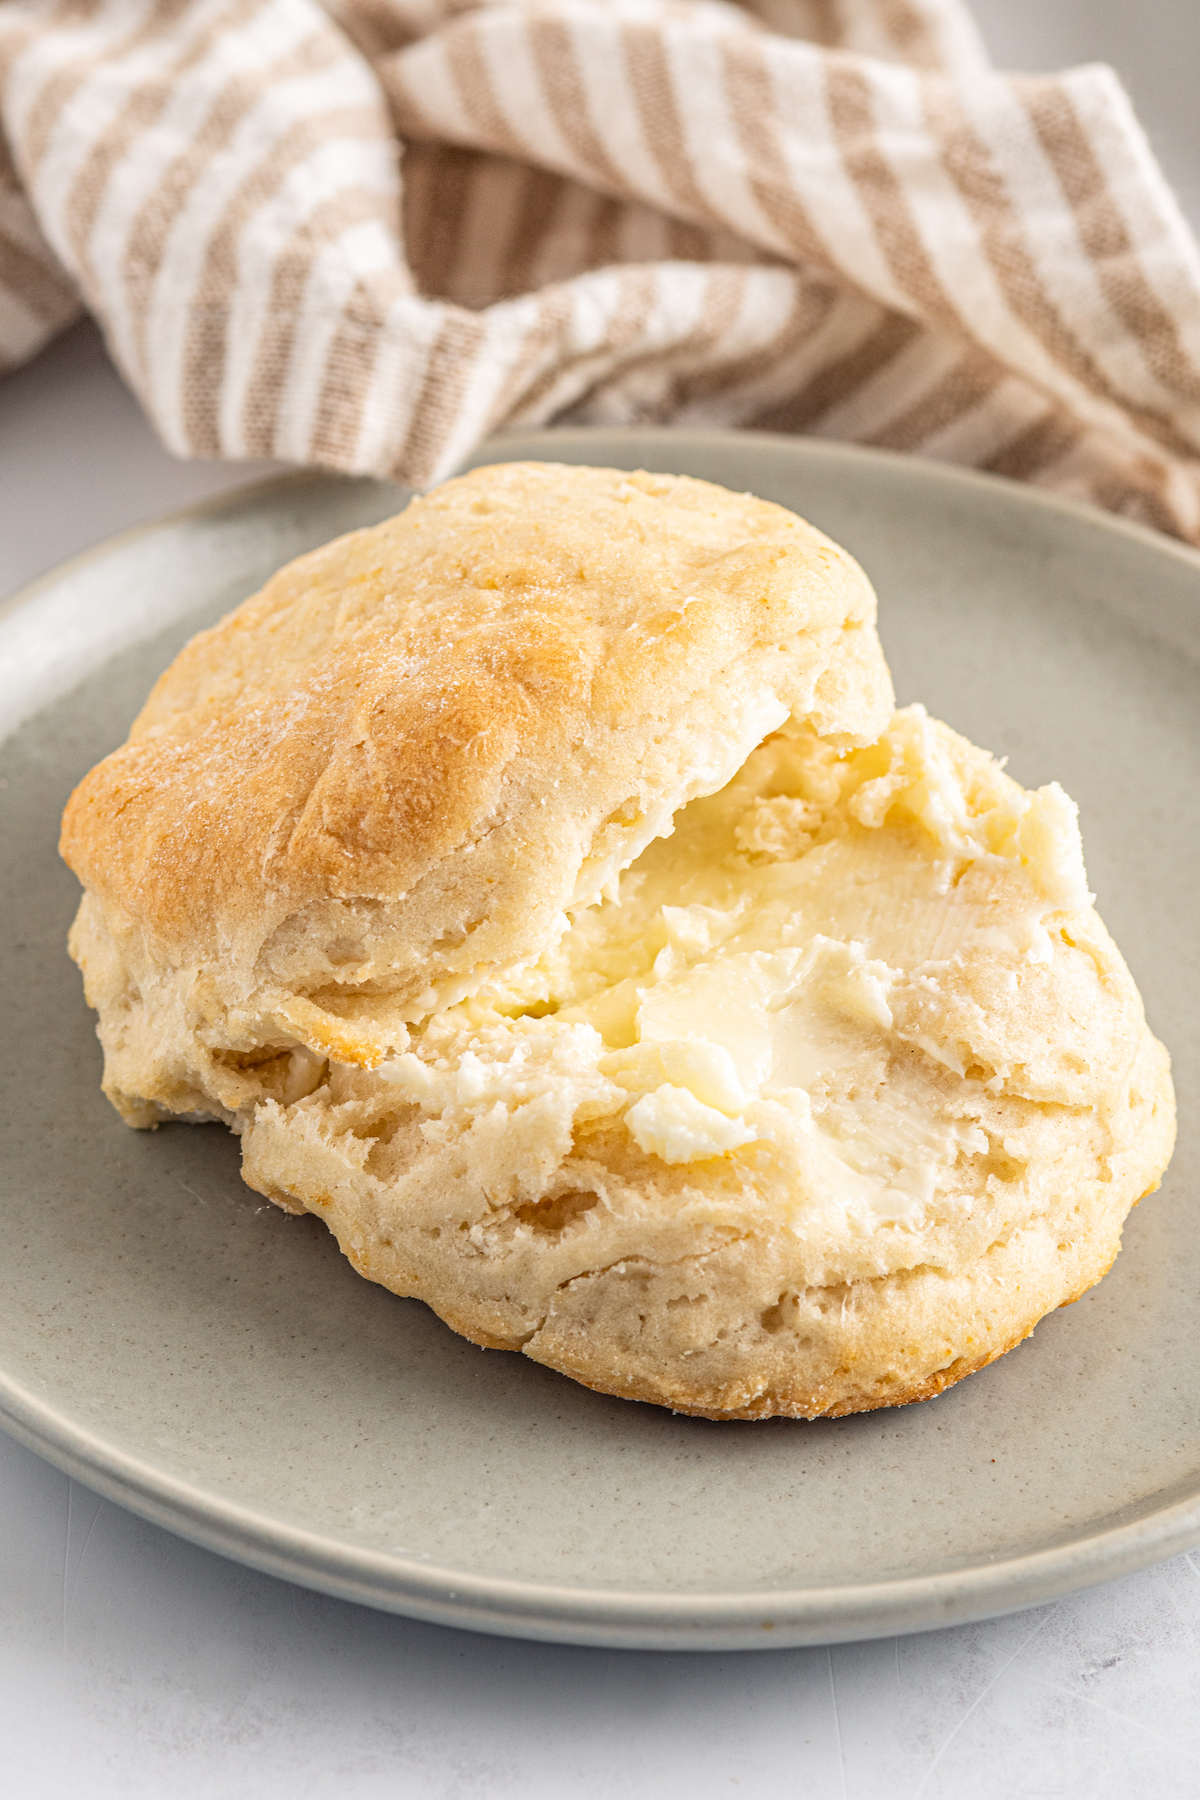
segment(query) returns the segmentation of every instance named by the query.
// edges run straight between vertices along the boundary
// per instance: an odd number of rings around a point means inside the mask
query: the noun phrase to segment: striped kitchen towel
[[[280,458],[431,483],[497,427],[558,420],[767,427],[905,449],[1030,479],[1200,541],[1200,256],[1112,71],[1095,65],[1048,77],[995,74],[958,0],[229,0],[0,0],[0,363],[21,363],[85,307],[99,318],[115,359],[169,446],[182,455]]]

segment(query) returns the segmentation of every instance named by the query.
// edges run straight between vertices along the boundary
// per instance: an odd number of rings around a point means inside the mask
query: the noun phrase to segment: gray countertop
[[[706,1796],[738,1792],[829,1800],[1126,1796],[1149,1781],[1158,1800],[1200,1794],[1200,1554],[1145,1573],[1008,1619],[924,1635],[823,1649],[703,1656],[590,1651],[482,1638],[375,1613],[258,1575],[180,1541],[96,1497],[0,1433],[0,1713],[7,1791],[22,1796],[157,1797],[406,1797]],[[94,329],[83,325],[0,385],[0,593],[120,527],[260,476],[262,467],[177,463],[161,449],[113,372]],[[1030,70],[1095,59],[1115,62],[1193,223],[1200,217],[1200,114],[1194,106],[1200,19],[1194,0],[980,0],[975,10],[997,62]]]

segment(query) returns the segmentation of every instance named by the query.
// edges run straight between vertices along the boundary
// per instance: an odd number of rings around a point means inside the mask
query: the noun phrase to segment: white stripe
[[[504,13],[493,19],[482,15],[475,33],[497,105],[530,160],[558,170],[580,171],[579,161],[559,129],[550,106],[532,53],[531,34],[538,30],[538,21]]]
[[[179,157],[186,154],[231,80],[277,61],[312,29],[305,9],[288,0],[274,0],[244,25],[224,29],[200,61],[179,76],[158,119],[138,133],[110,172],[87,245],[87,255],[94,273],[96,302],[105,319],[110,341],[126,368],[135,369],[138,321],[127,280],[126,257],[130,236],[144,206]],[[186,16],[186,25],[161,45],[160,65],[183,55],[210,24],[214,13],[229,9],[227,0],[202,7]],[[127,92],[150,71],[143,66],[127,76]]]
[[[20,144],[30,119],[46,87],[56,74],[79,58],[88,58],[111,49],[112,44],[134,34],[150,15],[157,0],[105,0],[93,19],[36,33],[9,66],[0,105],[4,115],[6,135],[13,144]],[[13,17],[14,36],[40,15],[44,19],[56,9],[56,0],[43,0],[43,4],[22,8],[20,18]]]
[[[810,336],[802,339],[769,368],[718,394],[710,395],[679,410],[678,422],[700,424],[708,419],[734,422],[755,415],[774,403],[782,406],[825,368],[858,348],[888,315],[875,301],[852,293],[842,293]],[[754,296],[759,292],[758,278],[769,274],[781,287],[781,298],[794,305],[795,291],[804,285],[804,278],[790,271],[755,270]],[[787,281],[790,292],[782,292],[782,282]]]
[[[245,440],[245,409],[247,390],[258,362],[262,342],[275,323],[271,315],[274,276],[280,257],[290,249],[298,232],[319,208],[348,190],[365,189],[381,198],[379,228],[387,233],[389,212],[398,190],[393,147],[389,143],[337,138],[325,143],[287,171],[277,191],[247,218],[239,234],[235,254],[236,277],[230,293],[225,369],[220,396],[219,432],[222,454],[242,458],[252,453]],[[398,245],[390,235],[391,265],[398,274],[402,271]]]
[[[36,100],[59,69],[81,56],[91,60],[85,76],[55,116],[40,160],[32,175],[31,192],[45,233],[63,263],[77,271],[79,262],[66,234],[63,214],[81,169],[97,142],[126,106],[132,85],[168,60],[173,48],[156,39],[118,58],[112,57],[116,45],[132,35],[151,10],[151,0],[133,0],[124,8],[118,2],[107,5],[92,26],[49,32],[32,46],[28,57],[18,58],[10,75],[5,103],[14,102],[6,124],[16,143]]]
[[[460,144],[476,145],[479,140],[463,103],[441,39],[433,38],[420,41],[389,59],[380,71],[385,88],[393,90],[402,103],[406,100],[433,129],[431,136]]]
[[[690,341],[699,328],[712,293],[714,273],[709,267],[693,264],[677,264],[673,266],[653,265],[653,298],[637,339],[621,346],[621,360],[631,357],[639,363],[637,374],[639,391],[648,409],[659,412],[669,393],[672,354],[687,350],[694,360],[698,346]],[[659,352],[662,359],[649,364],[642,361],[647,349]],[[716,347],[710,340],[706,354]],[[662,390],[662,400],[656,398],[656,390]]]
[[[651,152],[627,76],[621,34],[606,21],[578,15],[567,18],[574,58],[586,99],[591,125],[612,167],[623,176],[631,193],[675,215],[679,209]]]
[[[314,257],[310,268],[293,339],[287,378],[279,403],[272,454],[301,463],[313,460],[313,432],[317,408],[328,374],[329,349],[343,320],[345,305],[361,282],[396,267],[395,241],[378,221],[367,221],[351,227]]]
[[[816,436],[855,439],[876,435],[919,403],[961,361],[964,346],[956,339],[925,332],[811,424],[809,430]]]
[[[443,325],[447,308],[405,293],[394,300],[380,330],[362,412],[352,466],[355,471],[388,476],[394,471],[424,386],[430,355]]]
[[[1184,352],[1200,370],[1200,250],[1174,196],[1167,185],[1122,86],[1110,69],[1102,67],[1066,72],[1061,79],[1071,98],[1109,185],[1110,193],[1148,280],[1175,323]]]
[[[761,208],[749,184],[745,152],[730,109],[723,51],[728,34],[674,29],[663,34],[683,129],[686,152],[698,188],[704,193],[715,214],[753,243],[777,252],[791,249],[786,237]]]
[[[922,18],[931,52],[938,67],[961,76],[979,74],[987,69],[988,61],[982,40],[970,15],[958,0],[909,0],[909,6]],[[907,61],[880,14],[879,0],[839,0],[838,9],[841,41],[856,52],[897,64]]]
[[[958,418],[926,437],[917,448],[920,454],[944,460],[977,465],[989,460],[1050,413],[1051,403],[1044,394],[1024,380],[1012,375],[1001,381],[989,395]]]
[[[492,416],[497,393],[521,363],[527,337],[536,324],[539,310],[535,296],[515,302],[503,303],[481,315],[484,325],[483,336],[471,359],[470,371],[460,398],[456,417],[437,454],[430,479],[443,480],[486,435],[495,421]]]
[[[839,41],[847,48],[862,56],[883,59],[893,63],[896,59],[896,46],[880,16],[879,0],[838,0]]]
[[[347,56],[334,65],[266,87],[223,148],[204,166],[167,234],[150,301],[146,329],[146,379],[157,422],[170,447],[185,455],[188,450],[182,407],[181,379],[183,359],[191,322],[191,307],[211,239],[239,190],[283,135],[303,119],[338,107],[377,103],[377,92],[366,67],[357,56]]]
[[[1144,457],[1133,458],[1105,432],[1090,432],[1065,449],[1058,457],[1033,473],[1028,479],[1033,483],[1069,497],[1095,504],[1112,504],[1100,498],[1103,487],[1115,481],[1128,484],[1133,499],[1147,487]],[[1147,517],[1141,508],[1119,508],[1125,516]],[[1155,467],[1165,471],[1170,465],[1161,453],[1154,458]],[[1193,505],[1185,505],[1184,518],[1195,510]]]
[[[1079,237],[1073,214],[1053,167],[1042,148],[1030,118],[1007,81],[989,81],[986,104],[974,109],[974,123],[998,162],[1024,230],[1024,240],[1041,285],[1078,340],[1108,378],[1131,402],[1176,413],[1179,399],[1160,384],[1147,365],[1141,347],[1110,308],[1094,266]],[[1099,423],[1112,422],[1113,427],[1126,433],[1133,430],[1119,408],[1097,396],[1084,409]],[[1200,430],[1200,412],[1191,407],[1180,410],[1192,432]]]
[[[822,54],[806,46],[781,43],[765,61],[773,94],[780,150],[789,178],[825,247],[830,266],[847,277],[856,287],[895,309],[910,314],[911,303],[898,288],[856,186],[843,161],[830,118]]]
[[[711,367],[719,370],[742,359],[770,349],[787,326],[794,307],[797,283],[793,272],[739,267],[736,271],[718,271],[694,266],[688,271],[696,282],[697,325],[701,315],[701,305],[715,301],[715,286],[733,274],[737,284],[737,302],[727,322],[706,340],[681,333],[678,348],[665,347],[665,364],[676,380]],[[679,410],[672,405],[664,409],[662,416],[676,417]],[[668,387],[663,398],[673,402],[673,389]]]
[[[747,304],[743,288],[742,303],[729,326],[713,341],[694,341],[694,333],[708,305],[715,270],[706,265],[676,264],[654,270],[654,297],[639,337],[616,348],[612,341],[612,323],[623,299],[624,283],[616,272],[582,277],[572,284],[572,318],[563,343],[556,348],[561,374],[531,405],[514,408],[512,423],[542,423],[589,393],[585,415],[596,422],[623,424],[663,415],[672,381],[687,370],[708,365],[717,356],[744,353],[742,339],[756,312],[762,313],[761,300]],[[738,269],[738,274],[747,284],[763,275],[787,286],[791,279],[781,271]],[[530,387],[555,362],[554,348],[527,372]],[[648,350],[658,350],[662,357],[651,366],[623,371],[625,363],[639,363]]]
[[[961,318],[964,337],[975,339],[995,356],[1077,403],[1080,389],[1051,358],[1042,343],[1011,310],[989,259],[975,220],[943,163],[939,144],[926,123],[922,80],[905,70],[867,66],[867,78],[871,88],[879,149],[903,191],[913,223],[936,278]]]
[[[622,300],[625,280],[621,271],[611,268],[582,276],[565,286],[570,305],[570,315],[559,337],[551,342],[524,372],[524,392],[543,381],[552,369],[555,377],[532,403],[525,400],[519,392],[508,416],[508,424],[534,425],[544,423],[572,405],[611,369],[613,359],[610,343],[611,326]],[[541,321],[542,307],[537,305],[530,319],[530,329]],[[522,300],[515,305],[528,307],[531,302]]]
[[[961,78],[977,76],[988,71],[990,63],[983,39],[971,13],[961,0],[910,0],[925,18],[932,46],[940,67]]]

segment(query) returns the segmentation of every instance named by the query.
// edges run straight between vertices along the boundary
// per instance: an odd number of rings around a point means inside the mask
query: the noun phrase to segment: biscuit
[[[61,850],[87,891],[72,943],[100,1017],[108,1094],[134,1124],[189,1111],[235,1120],[271,1080],[282,1095],[310,1079],[325,1059],[369,1068],[405,1041],[405,1025],[472,992],[486,975],[536,957],[693,796],[721,788],[768,731],[807,718],[837,743],[869,743],[887,721],[892,689],[874,628],[875,595],[856,562],[784,508],[689,478],[534,464],[499,464],[446,483],[382,526],[349,535],[291,564],[234,613],[187,645],[155,687],[123,747],[85,777],[65,809]]]
[[[1075,808],[1056,785],[1026,793],[989,756],[915,707],[893,714],[867,580],[847,556],[782,509],[684,478],[504,464],[446,484],[393,521],[302,559],[176,659],[119,751],[90,774],[68,804],[62,845],[87,890],[70,940],[100,1019],[108,1094],[133,1125],[174,1115],[223,1118],[242,1135],[244,1179],[283,1207],[322,1216],[357,1269],[397,1293],[419,1297],[475,1343],[521,1351],[597,1389],[716,1418],[836,1414],[925,1398],[999,1355],[1105,1273],[1131,1206],[1157,1184],[1174,1142],[1170,1065],[1088,893]]]
[[[693,801],[621,879],[619,895],[582,914],[539,963],[414,1027],[409,1048],[370,1073],[336,1066],[307,1098],[258,1106],[244,1138],[244,1177],[264,1195],[323,1217],[358,1270],[399,1293],[417,1295],[474,1342],[518,1350],[598,1389],[716,1418],[838,1414],[924,1398],[1000,1355],[1109,1268],[1130,1206],[1156,1185],[1173,1147],[1174,1116],[1168,1057],[1147,1029],[1138,993],[1087,892],[1075,808],[1056,786],[1026,794],[983,752],[911,707],[869,748],[841,755],[811,732],[767,741],[720,794]]]

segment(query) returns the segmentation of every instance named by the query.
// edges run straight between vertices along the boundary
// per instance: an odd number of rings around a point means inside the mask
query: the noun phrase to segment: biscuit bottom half
[[[724,791],[690,803],[601,903],[579,913],[543,959],[411,1029],[408,1047],[371,1071],[324,1064],[286,1045],[257,1066],[261,1096],[238,1113],[247,1182],[282,1206],[323,1216],[358,1271],[402,1295],[418,1296],[475,1343],[519,1351],[600,1390],[717,1418],[831,1415],[924,1399],[994,1359],[1107,1271],[1131,1205],[1157,1185],[1174,1143],[1169,1058],[1146,1027],[1140,997],[1087,892],[1075,807],[1056,785],[1028,794],[963,738],[911,707],[869,748],[840,755],[806,729],[762,744]]]
[[[689,803],[598,903],[574,913],[551,951],[418,1024],[389,1026],[394,1049],[373,1069],[340,1065],[287,1038],[243,1052],[198,1045],[186,1091],[242,1134],[244,1179],[282,1207],[323,1217],[358,1271],[399,1294],[418,1297],[474,1342],[524,1353],[597,1389],[716,1418],[833,1415],[926,1398],[1000,1355],[1107,1271],[1131,1205],[1155,1187],[1173,1149],[1174,1109],[1167,1054],[1147,1029],[1139,994],[1088,893],[1075,807],[1055,784],[1030,794],[968,742],[915,707],[899,712],[875,745],[841,754],[805,726],[766,740],[722,791]],[[137,1124],[167,1115],[179,1050],[124,967],[98,909],[86,898],[73,934],[106,1047],[106,1085]]]

